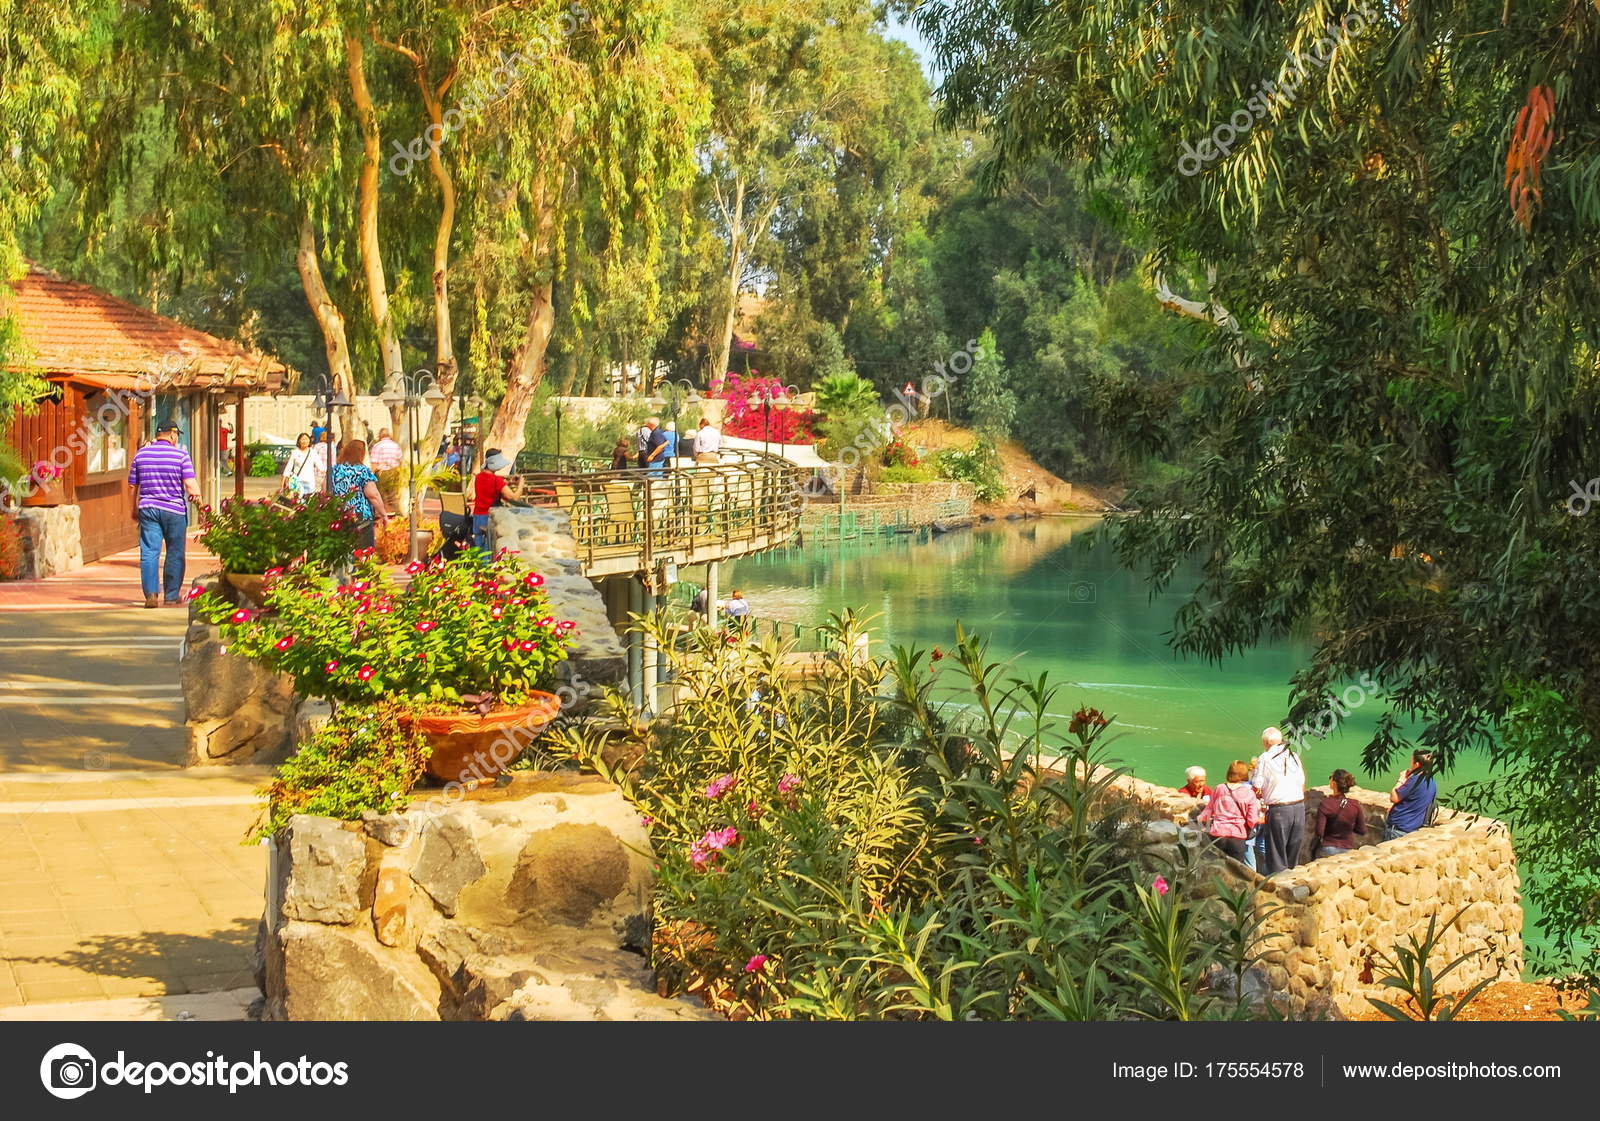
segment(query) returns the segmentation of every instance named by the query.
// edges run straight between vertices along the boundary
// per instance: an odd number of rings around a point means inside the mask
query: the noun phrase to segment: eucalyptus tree
[[[1046,150],[1139,184],[1127,217],[1150,239],[1156,295],[1202,334],[1177,407],[1145,427],[1153,445],[1186,443],[1185,470],[1148,494],[1118,536],[1126,560],[1149,567],[1158,588],[1195,561],[1203,576],[1176,616],[1175,645],[1212,658],[1300,628],[1315,636],[1310,662],[1294,679],[1288,719],[1324,709],[1339,683],[1367,671],[1381,683],[1389,707],[1365,753],[1375,771],[1418,743],[1451,761],[1470,749],[1490,752],[1500,777],[1476,796],[1511,819],[1558,951],[1578,957],[1600,914],[1600,547],[1600,433],[1596,427],[1600,270],[1600,8],[1588,0],[1351,2],[1046,5],[958,1],[924,4],[919,17],[947,73],[942,92],[948,118],[982,123],[995,140],[999,174]]]
[[[33,221],[51,196],[56,179],[82,149],[87,79],[104,58],[106,28],[121,6],[111,0],[0,0],[0,283],[12,283],[26,268],[19,240],[21,228]],[[28,368],[9,309],[0,300],[0,412],[30,404],[42,385]]]

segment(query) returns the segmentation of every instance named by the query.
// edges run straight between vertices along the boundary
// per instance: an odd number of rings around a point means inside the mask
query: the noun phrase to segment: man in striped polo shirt
[[[157,608],[163,590],[167,604],[179,604],[184,575],[186,554],[185,536],[188,520],[187,498],[192,498],[198,503],[200,495],[192,462],[187,451],[177,445],[179,426],[169,422],[157,426],[155,441],[141,447],[132,460],[128,478],[135,497],[135,519],[139,527],[141,580],[146,608]],[[163,542],[166,547],[165,567],[160,566]]]

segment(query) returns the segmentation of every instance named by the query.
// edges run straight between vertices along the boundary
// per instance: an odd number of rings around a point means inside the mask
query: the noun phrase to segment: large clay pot
[[[65,486],[60,476],[47,480],[36,480],[20,500],[20,505],[28,507],[52,507],[66,504]]]
[[[533,692],[523,705],[492,710],[488,714],[460,713],[428,715],[415,718],[402,718],[402,724],[415,725],[433,749],[426,768],[431,776],[445,782],[472,782],[486,780],[505,771],[560,713],[561,701],[551,693]]]
[[[258,607],[262,605],[262,591],[265,579],[263,574],[224,572],[224,580],[237,591],[242,601],[247,605]]]

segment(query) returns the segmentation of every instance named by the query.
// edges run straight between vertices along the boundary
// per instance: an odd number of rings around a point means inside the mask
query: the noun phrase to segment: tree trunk
[[[728,373],[733,333],[737,316],[744,260],[743,225],[744,216],[745,186],[742,178],[736,182],[734,205],[728,216],[730,237],[726,311],[720,332],[715,359],[708,373],[708,387],[719,381]]]
[[[496,411],[494,422],[483,442],[483,449],[497,448],[513,459],[524,444],[526,420],[534,395],[545,373],[545,357],[554,324],[553,292],[551,283],[545,282],[534,288],[524,339],[515,356],[508,375],[505,393]]]
[[[355,392],[353,371],[344,317],[328,293],[321,271],[315,230],[309,210],[302,214],[296,258],[296,265],[310,309],[322,335],[333,391],[344,393],[353,402]],[[355,423],[355,409],[351,407],[340,410],[338,418],[341,429],[349,436]]]
[[[370,312],[378,338],[386,388],[400,387],[404,374],[403,355],[391,311],[382,259],[378,224],[381,139],[376,112],[364,72],[364,48],[358,35],[346,33],[348,75],[356,116],[363,143],[363,153],[358,180],[358,245],[365,278]],[[394,438],[405,446],[406,438],[404,408],[390,408]]]

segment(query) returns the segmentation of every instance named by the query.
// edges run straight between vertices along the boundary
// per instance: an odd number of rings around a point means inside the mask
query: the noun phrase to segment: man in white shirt
[[[707,418],[702,417],[699,422],[699,428],[694,439],[693,452],[696,463],[717,464],[720,460],[721,433]]]
[[[389,429],[381,429],[378,437],[369,450],[369,465],[374,472],[391,470],[399,465],[402,457],[402,449],[398,442],[393,439]]]
[[[1303,844],[1306,820],[1305,807],[1305,778],[1303,766],[1297,754],[1285,743],[1281,731],[1275,727],[1264,730],[1262,738],[1263,749],[1250,780],[1266,806],[1265,839],[1265,858],[1259,870],[1264,876],[1298,866]]]

